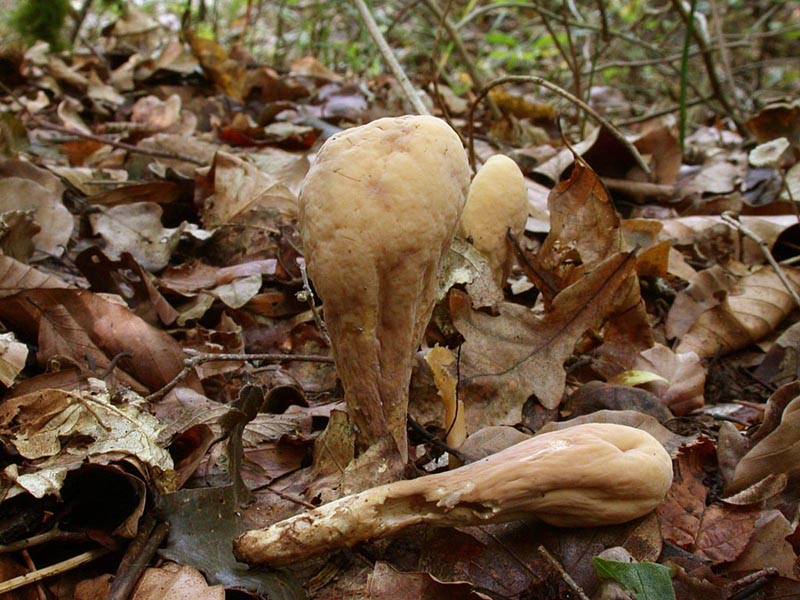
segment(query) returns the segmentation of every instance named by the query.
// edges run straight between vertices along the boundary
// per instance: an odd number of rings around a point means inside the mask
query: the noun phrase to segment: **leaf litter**
[[[191,34],[180,44],[145,14],[130,10],[106,31],[108,46],[127,53],[113,70],[98,57],[56,56],[40,44],[29,49],[20,68],[20,83],[0,95],[4,113],[18,124],[2,129],[0,173],[0,384],[0,497],[4,579],[21,574],[14,544],[45,533],[55,541],[79,534],[112,551],[114,560],[78,568],[74,592],[65,592],[54,577],[47,585],[53,597],[97,598],[129,575],[123,553],[128,539],[151,535],[147,518],[171,524],[160,554],[140,581],[136,598],[151,598],[170,586],[195,590],[194,597],[223,598],[223,589],[269,598],[490,598],[605,597],[611,581],[639,599],[667,586],[678,599],[728,597],[755,580],[762,598],[800,595],[797,516],[800,497],[796,322],[796,216],[789,200],[797,187],[798,106],[788,102],[753,114],[747,124],[760,145],[747,156],[739,133],[697,128],[681,153],[674,126],[655,120],[639,130],[632,143],[649,161],[654,187],[643,186],[633,155],[601,127],[567,150],[556,138],[539,147],[495,126],[482,133],[505,135],[522,167],[538,156],[550,158],[524,169],[530,204],[528,230],[515,249],[518,264],[501,290],[469,240],[456,240],[424,344],[449,347],[457,361],[441,367],[456,384],[469,435],[463,454],[475,458],[566,422],[620,422],[651,432],[673,455],[676,479],[663,504],[650,516],[620,526],[566,531],[534,522],[439,530],[424,527],[291,569],[259,574],[234,561],[229,542],[244,528],[270,524],[337,494],[330,481],[347,457],[340,391],[303,273],[296,210],[298,189],[321,140],[347,125],[405,111],[375,80],[373,95],[307,56],[285,73],[248,65],[212,41]],[[420,355],[410,390],[412,469],[418,473],[443,469],[448,428],[430,369]],[[539,115],[523,97],[495,95],[506,111]],[[57,560],[46,537],[31,553],[43,565]],[[457,127],[464,124],[465,103],[448,89]],[[261,103],[262,111],[227,109],[230,101]],[[243,351],[265,353],[264,362],[235,356]],[[187,366],[185,348],[208,360]],[[719,216],[725,211],[739,215],[740,229]],[[790,263],[775,269],[762,250]],[[125,49],[124,36],[134,36],[140,52]]]

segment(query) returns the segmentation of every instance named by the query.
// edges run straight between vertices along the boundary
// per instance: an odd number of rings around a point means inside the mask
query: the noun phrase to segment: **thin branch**
[[[0,595],[7,593],[20,588],[43,580],[47,578],[67,572],[97,559],[111,552],[109,548],[98,548],[80,554],[71,558],[32,572],[0,582]]]
[[[372,37],[376,44],[387,65],[397,80],[404,94],[416,112],[421,115],[430,115],[430,112],[422,101],[419,94],[412,84],[396,58],[391,48],[380,31],[374,18],[364,0],[353,0],[371,37]]]
[[[534,76],[505,76],[493,80],[481,89],[470,107],[468,118],[469,126],[469,154],[470,164],[474,167],[475,163],[474,142],[474,112],[476,107],[492,88],[507,83],[532,83],[545,88],[563,97],[580,108],[609,131],[612,135],[620,141],[633,156],[637,164],[650,179],[652,179],[652,172],[637,149],[624,135],[621,131],[587,104],[562,88],[540,77]]]
[[[800,297],[795,287],[786,275],[780,264],[775,260],[767,243],[751,230],[747,228],[729,212],[725,212],[721,214],[722,220],[731,227],[737,230],[746,237],[757,243],[763,254],[798,307],[800,307]]]
[[[300,354],[296,355],[275,353],[255,354],[234,354],[198,353],[185,349],[186,354],[192,354],[190,358],[184,359],[184,367],[173,379],[160,389],[144,398],[149,402],[158,401],[168,393],[187,377],[196,366],[209,362],[222,361],[242,361],[255,360],[279,362],[292,361],[298,361],[328,363],[334,363],[334,359],[329,356]]]

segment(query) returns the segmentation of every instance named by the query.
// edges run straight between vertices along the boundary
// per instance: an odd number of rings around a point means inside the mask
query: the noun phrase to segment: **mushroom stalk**
[[[412,525],[426,523],[438,526],[464,526],[524,519],[538,519],[553,525],[570,527],[618,524],[647,514],[661,502],[672,482],[672,460],[659,442],[646,432],[622,425],[608,424],[585,424],[536,436],[474,463],[451,471],[387,484],[351,495],[275,524],[265,529],[246,532],[234,542],[234,553],[239,560],[256,565],[281,566],[318,556],[331,550],[394,534]]]
[[[406,425],[408,390],[414,355],[433,309],[439,264],[453,237],[465,201],[469,180],[469,166],[459,138],[446,123],[429,115],[380,119],[336,134],[324,143],[304,182],[299,201],[299,216],[308,272],[323,303],[324,313],[339,377],[342,381],[349,418],[354,427],[356,459],[370,448],[383,448],[368,460],[382,463],[371,467],[384,482],[398,477],[407,458]]]

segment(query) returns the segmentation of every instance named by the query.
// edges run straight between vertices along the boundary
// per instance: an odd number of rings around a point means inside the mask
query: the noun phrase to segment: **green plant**
[[[42,40],[48,42],[53,50],[62,50],[65,46],[63,35],[63,30],[66,18],[70,10],[69,0],[24,0],[12,14],[10,22],[13,29],[25,38],[28,42],[33,43],[38,40]]]

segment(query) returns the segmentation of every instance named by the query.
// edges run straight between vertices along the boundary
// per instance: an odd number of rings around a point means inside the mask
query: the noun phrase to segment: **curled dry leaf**
[[[677,353],[695,352],[701,359],[740,349],[748,344],[759,340],[772,331],[796,306],[792,297],[775,272],[770,267],[764,267],[741,279],[729,292],[725,300],[717,306],[703,313],[692,326],[676,348]],[[800,289],[800,270],[786,267],[784,271],[795,289]]]
[[[719,265],[714,265],[709,268],[697,273],[688,280],[689,285],[683,290],[677,294],[668,314],[665,331],[668,339],[681,338],[686,333],[703,313],[716,306],[723,301],[729,289],[734,285],[738,278],[732,271]]]
[[[209,586],[201,572],[192,567],[173,563],[167,563],[158,568],[150,568],[146,569],[133,594],[132,600],[162,600],[166,598],[177,600],[225,600],[225,588],[220,584]]]
[[[10,387],[14,382],[16,378],[25,366],[28,354],[28,349],[26,345],[17,341],[13,332],[9,332],[0,334],[0,384],[6,387]]]
[[[660,344],[656,345],[641,353],[635,364],[635,368],[651,371],[663,377],[666,381],[655,381],[648,383],[645,387],[663,400],[672,413],[678,416],[684,415],[704,405],[704,390],[706,375],[705,368],[696,353],[690,352],[681,354],[674,352],[667,347]]]
[[[793,390],[795,395],[782,412],[780,423],[775,429],[758,441],[752,449],[744,456],[735,469],[731,490],[735,492],[740,491],[772,475],[783,473],[788,476],[794,490],[797,485],[796,479],[800,472],[800,398],[797,394],[798,385],[795,381],[784,387]],[[778,390],[777,395],[782,391]]]
[[[296,216],[297,210],[297,197],[280,180],[262,171],[255,165],[245,161],[238,157],[219,150],[215,156],[211,169],[208,175],[213,186],[213,195],[206,199],[201,210],[203,227],[212,228],[233,222],[241,222],[245,220],[249,211],[255,208],[262,210],[272,210],[288,218]]]
[[[139,396],[130,392],[122,403],[113,403],[104,383],[99,380],[90,380],[90,390],[68,392],[59,390],[49,390],[15,398],[0,405],[0,429],[19,454],[29,461],[21,466],[13,465],[15,472],[5,470],[3,497],[13,496],[26,491],[38,498],[58,492],[68,472],[81,466],[84,462],[107,463],[126,458],[133,458],[155,469],[151,474],[156,479],[164,477],[155,483],[164,489],[169,488],[169,477],[163,475],[174,467],[169,452],[157,442],[161,426],[160,422],[147,412]]]
[[[581,263],[588,266],[594,266],[622,249],[623,243],[619,217],[603,184],[587,164],[577,157],[573,171],[569,179],[558,184],[552,191],[548,199],[551,217],[551,228],[539,254],[539,259],[546,268],[553,270],[559,267],[568,256],[571,250],[577,251]]]
[[[564,361],[571,355],[578,340],[587,329],[599,326],[613,308],[617,297],[628,292],[625,287],[634,281],[630,276],[635,265],[633,254],[617,253],[558,294],[553,302],[551,311],[540,317],[521,305],[506,303],[501,305],[499,316],[495,317],[472,310],[468,295],[453,289],[450,296],[450,311],[454,324],[466,340],[462,348],[461,379],[467,411],[468,429],[475,430],[483,425],[517,423],[520,418],[521,407],[531,394],[535,394],[544,406],[553,409],[560,403],[565,383]]]

